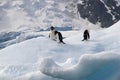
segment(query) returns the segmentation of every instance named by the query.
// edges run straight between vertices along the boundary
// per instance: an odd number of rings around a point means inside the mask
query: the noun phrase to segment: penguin
[[[52,25],[50,28],[49,38],[51,38],[49,39],[59,42],[57,43],[61,43],[66,44],[63,42],[63,38],[61,32],[55,30],[55,29]]]
[[[86,42],[89,38],[90,39],[89,31],[87,30],[85,30],[83,35],[84,39],[82,41],[86,40]]]

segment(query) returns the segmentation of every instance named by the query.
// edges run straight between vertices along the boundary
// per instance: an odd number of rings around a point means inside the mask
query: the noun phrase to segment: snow
[[[103,0],[100,0],[104,5],[106,7],[107,11],[111,16],[112,14],[112,19],[115,20],[115,17],[112,13],[112,12],[109,7],[105,4]]]
[[[34,29],[38,28],[42,30],[46,30],[50,27],[48,26],[54,25],[52,26],[72,27],[73,29],[77,27],[77,29],[80,29],[82,25],[89,26],[89,24],[92,24],[87,20],[85,20],[81,18],[80,20],[76,20],[81,16],[76,14],[78,13],[77,6],[77,0],[10,0],[6,1],[4,0],[0,0],[0,9],[1,13],[0,18],[1,18],[0,25],[0,32],[5,31],[27,31],[36,30]],[[100,25],[99,25],[95,25],[93,26],[100,27]],[[84,25],[85,21],[87,21],[86,24],[85,23]]]
[[[110,28],[98,30],[92,30],[90,31],[91,39],[88,41],[84,41],[86,42],[80,41],[84,38],[82,36],[83,30],[77,31],[61,31],[64,37],[65,37],[64,42],[67,44],[59,44],[54,41],[50,40],[48,37],[49,32],[45,31],[40,33],[45,36],[43,36],[21,42],[7,47],[1,50],[0,51],[0,80],[119,80],[120,78],[120,57],[120,38],[117,36],[120,35],[119,29],[120,21],[119,22],[110,27]]]
[[[119,60],[120,55],[119,54],[105,53],[101,53],[97,54],[88,54],[81,56],[79,62],[77,64],[70,68],[64,69],[58,65],[57,64],[56,65],[54,61],[48,58],[41,62],[43,63],[41,64],[42,66],[41,72],[48,75],[59,78],[66,80],[85,80],[83,79],[88,80],[101,80],[101,77],[104,80],[109,80],[109,77],[107,76],[115,75],[119,75],[120,73],[120,72],[117,71],[120,71],[119,66],[120,68],[120,58]]]
[[[118,6],[120,6],[120,0],[114,0],[118,2],[117,5]]]

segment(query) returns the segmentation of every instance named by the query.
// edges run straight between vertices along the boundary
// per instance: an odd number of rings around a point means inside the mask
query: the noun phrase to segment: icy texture
[[[0,79],[3,80],[58,80],[62,79],[67,80],[113,80],[119,80],[120,78],[120,68],[119,70],[120,64],[120,37],[117,36],[120,35],[119,29],[120,21],[108,29],[104,29],[97,31],[90,31],[91,39],[88,41],[82,42],[81,40],[83,39],[82,34],[83,31],[64,31],[62,32],[64,37],[66,37],[64,40],[66,44],[59,44],[54,41],[51,41],[48,37],[48,32],[41,32],[44,36],[24,41],[20,43],[17,43],[13,45],[0,50]],[[34,33],[30,33],[28,34],[32,34]]]

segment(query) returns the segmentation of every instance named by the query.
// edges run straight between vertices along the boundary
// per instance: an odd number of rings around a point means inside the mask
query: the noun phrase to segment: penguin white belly
[[[54,32],[51,32],[50,35],[50,39],[55,40],[56,40],[56,36]]]

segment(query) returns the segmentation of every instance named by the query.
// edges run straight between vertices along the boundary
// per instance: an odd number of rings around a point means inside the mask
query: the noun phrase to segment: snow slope
[[[56,42],[52,41],[48,38],[48,32],[43,32],[43,36],[29,40],[9,46],[1,50],[0,51],[0,80],[119,80],[120,78],[120,58],[119,60],[120,54],[120,38],[117,36],[120,35],[119,29],[120,21],[108,29],[104,29],[97,31],[90,31],[91,35],[91,39],[87,42],[82,42],[82,35],[83,31],[74,31],[62,32],[64,37],[67,37],[63,40],[68,44],[62,45],[64,44],[57,44]],[[71,34],[74,33],[75,35]]]
[[[89,20],[84,20],[82,17],[79,21],[78,19],[80,16],[77,11],[77,0],[1,0],[0,3],[0,13],[1,11],[0,18],[1,18],[0,25],[0,32],[3,31],[7,31],[5,30],[12,31],[34,31],[39,29],[40,30],[47,30],[51,25],[61,27],[61,26],[64,27],[81,28],[83,24],[89,27],[89,23],[90,24],[93,24],[88,21]],[[99,25],[95,27],[99,27],[101,25]],[[88,24],[84,24],[85,22],[88,23]]]

